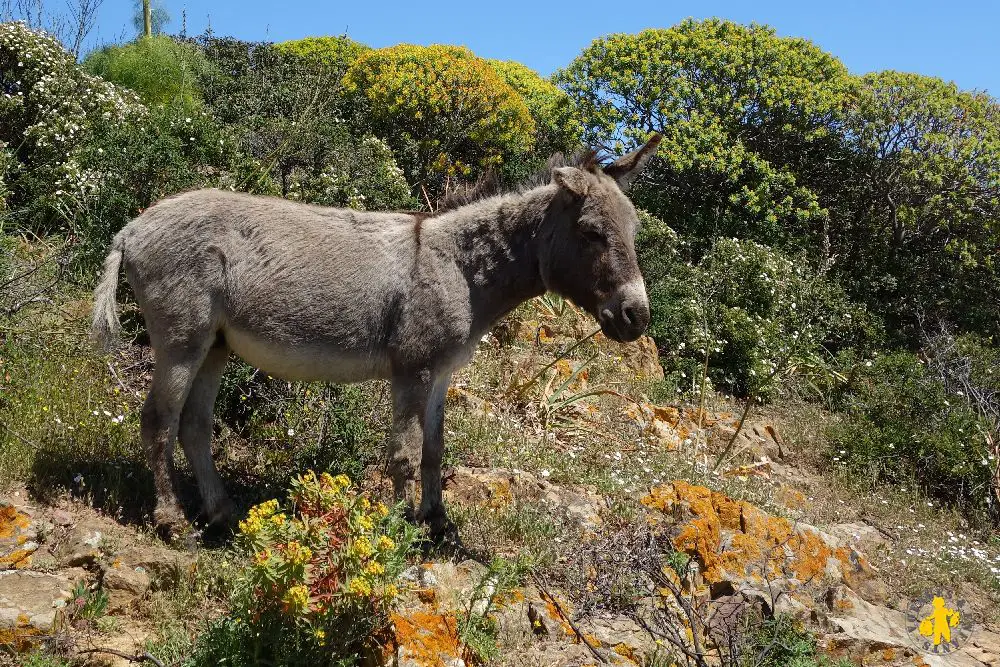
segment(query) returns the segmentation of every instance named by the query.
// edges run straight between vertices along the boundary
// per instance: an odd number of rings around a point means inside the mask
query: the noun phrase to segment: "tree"
[[[535,124],[535,150],[543,159],[557,152],[571,152],[579,148],[582,132],[582,126],[572,99],[552,82],[540,76],[533,70],[520,63],[513,61],[489,60],[487,61],[497,74],[520,95],[528,109]]]
[[[137,34],[147,37],[163,34],[166,26],[170,22],[171,18],[169,13],[159,0],[135,0],[134,8],[133,21]]]
[[[535,124],[524,101],[486,62],[462,47],[436,45],[427,47],[404,44],[363,53],[347,71],[343,83],[354,104],[357,122],[390,145],[411,182],[438,191],[447,176],[469,176],[477,168],[497,168],[507,161],[529,153],[533,146]]]
[[[191,110],[200,104],[201,96],[199,81],[204,78],[210,66],[205,57],[196,46],[164,36],[153,36],[120,46],[109,46],[89,54],[83,63],[84,69],[109,81],[137,92],[147,104],[166,104],[176,102]]]
[[[1000,319],[1000,147],[1000,104],[986,93],[966,92],[937,78],[889,71],[866,75],[857,84],[843,123],[853,158],[850,176],[845,183],[850,209],[834,217],[832,246],[846,284],[893,320],[896,327],[912,331],[920,314],[958,322],[963,328],[993,334]]]
[[[647,29],[637,34],[615,34],[595,41],[556,78],[579,107],[586,140],[613,154],[629,148],[655,130],[665,135],[658,156],[634,191],[634,200],[679,232],[707,240],[714,236],[737,236],[785,246],[801,245],[822,235],[828,217],[820,202],[838,140],[834,133],[850,80],[844,65],[806,40],[778,37],[772,28],[758,25],[744,26],[713,18],[702,22],[687,20],[670,29]]]

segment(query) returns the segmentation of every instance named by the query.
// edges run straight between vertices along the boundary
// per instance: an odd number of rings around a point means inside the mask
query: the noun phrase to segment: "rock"
[[[887,546],[888,541],[877,528],[864,523],[855,522],[834,525],[826,528],[826,532],[838,537],[845,543],[859,549],[868,549]]]
[[[56,526],[67,527],[72,525],[75,521],[71,514],[61,509],[55,509],[50,514],[50,519]]]
[[[155,590],[168,589],[174,586],[179,582],[190,578],[194,573],[197,563],[197,557],[194,553],[177,551],[158,544],[137,545],[120,551],[117,555],[123,565],[133,569],[140,568],[150,580],[150,587]]]
[[[700,574],[709,585],[727,582],[735,592],[743,589],[772,590],[776,584],[786,594],[813,597],[826,591],[830,584],[846,584],[857,590],[874,577],[870,566],[862,555],[833,536],[810,526],[773,516],[746,502],[735,500],[721,493],[682,480],[653,488],[641,501],[643,505],[659,512],[672,522],[673,546],[692,557],[699,566]]]
[[[38,527],[28,510],[6,502],[0,502],[0,570],[28,568],[31,564],[33,556],[38,548],[39,540]]]
[[[111,591],[123,591],[136,596],[141,596],[150,588],[151,580],[145,569],[140,566],[134,568],[119,564],[105,569],[102,582],[105,588]]]
[[[463,467],[451,468],[444,484],[445,497],[450,502],[484,505],[493,508],[504,508],[514,504],[515,499],[539,502],[559,511],[565,516],[582,527],[592,530],[602,524],[601,514],[607,505],[606,500],[595,492],[584,488],[566,488],[551,483],[526,472]]]
[[[633,372],[637,378],[657,381],[664,379],[664,373],[658,359],[658,349],[654,340],[650,337],[644,335],[634,342],[618,346],[617,353],[621,354],[624,365]]]
[[[80,522],[67,529],[64,535],[57,538],[57,545],[54,551],[54,555],[60,566],[94,566],[102,556],[101,546],[104,535],[102,531],[95,528],[88,522]]]
[[[19,650],[27,649],[33,642],[33,638],[50,633],[58,623],[60,612],[70,598],[74,580],[63,574],[53,574],[19,570],[0,571],[0,645],[12,645]]]
[[[462,644],[458,637],[458,622],[454,614],[446,614],[423,611],[415,611],[402,614],[391,615],[394,635],[394,663],[389,663],[403,667],[465,667]]]

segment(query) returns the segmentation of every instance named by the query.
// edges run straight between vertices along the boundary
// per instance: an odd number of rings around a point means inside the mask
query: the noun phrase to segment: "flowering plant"
[[[355,491],[346,475],[333,476],[310,471],[293,479],[286,507],[273,499],[252,508],[239,526],[237,548],[250,559],[238,576],[235,610],[237,620],[261,643],[254,648],[255,660],[291,649],[300,654],[330,655],[357,652],[388,624],[388,616],[400,591],[397,583],[418,532],[402,518],[401,513]],[[277,646],[291,641],[294,646]]]

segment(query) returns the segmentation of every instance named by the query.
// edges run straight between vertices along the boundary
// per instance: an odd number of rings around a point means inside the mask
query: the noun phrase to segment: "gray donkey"
[[[213,409],[223,371],[231,352],[271,375],[290,380],[354,382],[372,378],[390,379],[393,405],[389,468],[396,496],[413,509],[417,466],[422,485],[418,515],[436,536],[449,526],[442,502],[443,405],[452,372],[469,362],[478,342],[497,320],[521,303],[548,290],[563,295],[596,317],[607,337],[624,342],[636,340],[648,326],[649,306],[634,247],[638,215],[624,192],[654,154],[661,137],[655,135],[643,146],[602,169],[592,157],[573,166],[550,166],[543,183],[432,214],[355,211],[209,189],[178,194],[155,203],[115,236],[95,296],[92,335],[107,351],[121,338],[115,300],[121,263],[145,319],[155,357],[152,385],[141,412],[141,435],[155,479],[155,522],[166,529],[186,525],[172,482],[173,446],[178,437],[195,474],[209,523],[228,519],[232,509],[211,455]]]

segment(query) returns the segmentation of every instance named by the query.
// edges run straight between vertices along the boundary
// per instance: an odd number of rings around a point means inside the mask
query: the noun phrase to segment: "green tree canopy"
[[[936,78],[890,71],[867,75],[859,80],[844,121],[846,136],[854,156],[853,171],[845,182],[850,209],[834,217],[832,247],[850,284],[891,317],[913,322],[918,315],[939,316],[985,332],[994,333],[1000,308],[1000,291],[997,262],[1000,255],[1000,104],[987,94],[961,91],[953,84]]]
[[[585,125],[585,140],[616,154],[637,144],[655,130],[665,135],[658,156],[635,192],[636,201],[678,231],[707,239],[715,235],[749,237],[767,243],[786,244],[824,224],[826,214],[817,198],[829,166],[823,163],[831,155],[831,127],[839,116],[850,78],[843,64],[804,39],[779,38],[771,28],[758,25],[743,26],[719,19],[700,21],[687,20],[669,29],[649,29],[636,34],[616,34],[596,40],[557,77],[578,106]]]
[[[495,168],[507,161],[529,153],[533,147],[535,124],[522,97],[485,61],[463,47],[434,45],[427,47],[404,44],[363,53],[352,65],[344,78],[344,89],[354,97],[360,123],[390,145],[411,182],[436,188],[446,176],[466,176],[476,168]]]
[[[155,36],[150,38],[140,38],[133,42],[122,46],[109,46],[89,54],[83,64],[84,69],[107,80],[135,91],[147,104],[164,104],[176,102],[190,108],[197,106],[201,98],[199,79],[203,77],[210,66],[201,51],[191,44],[180,42],[165,36]]]
[[[536,127],[535,140],[535,149],[539,156],[545,158],[556,152],[569,152],[578,148],[581,139],[582,125],[579,120],[572,99],[552,82],[542,77],[538,73],[522,64],[514,61],[487,60],[491,67],[521,96],[531,115]]]

